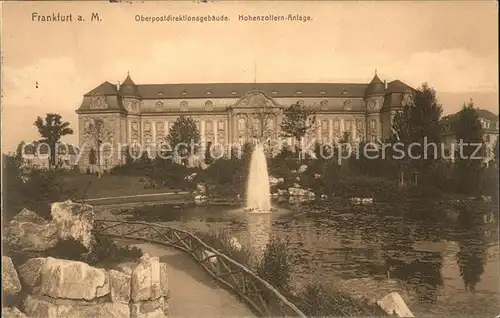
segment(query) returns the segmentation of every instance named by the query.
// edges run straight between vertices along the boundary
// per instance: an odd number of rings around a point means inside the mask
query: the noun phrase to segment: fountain
[[[273,210],[271,204],[270,195],[269,178],[266,159],[262,144],[257,144],[252,154],[248,179],[247,184],[247,206],[245,211],[253,213],[269,213]]]

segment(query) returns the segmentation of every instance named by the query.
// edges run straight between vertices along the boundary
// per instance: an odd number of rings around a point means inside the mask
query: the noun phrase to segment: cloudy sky
[[[115,83],[124,79],[128,70],[135,83],[245,82],[369,82],[377,69],[380,77],[389,81],[399,79],[414,87],[426,81],[436,89],[446,115],[459,110],[463,102],[472,97],[478,106],[498,113],[498,28],[497,7],[494,1],[455,2],[275,2],[201,3],[161,2],[139,3],[73,2],[7,2],[2,4],[2,47],[3,51],[2,78],[3,93],[2,108],[2,151],[12,151],[21,140],[32,140],[38,137],[33,123],[37,116],[50,112],[58,112],[77,130],[77,116],[74,111],[79,105],[84,94],[106,80]],[[204,14],[227,15],[231,22],[205,23],[186,22],[168,23],[135,22],[136,15],[154,16],[183,14],[196,15]],[[297,14],[312,16],[312,22],[238,22],[238,14],[250,15],[273,14]],[[82,15],[87,22],[32,22],[32,15],[35,11],[40,15],[56,13]],[[92,12],[100,13],[101,22],[89,22]],[[65,139],[70,142],[77,142],[76,135]]]

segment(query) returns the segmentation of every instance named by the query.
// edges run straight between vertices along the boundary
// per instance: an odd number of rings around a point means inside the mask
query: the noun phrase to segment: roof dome
[[[136,85],[131,78],[129,74],[128,73],[126,78],[120,86],[119,92],[121,96],[126,97],[138,97],[140,96]]]
[[[377,74],[376,73],[374,77],[368,86],[365,93],[367,96],[370,95],[375,95],[384,94],[385,92],[385,83],[381,81]]]

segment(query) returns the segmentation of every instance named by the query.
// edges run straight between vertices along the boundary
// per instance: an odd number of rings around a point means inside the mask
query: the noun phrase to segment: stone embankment
[[[9,251],[16,256],[15,265],[10,257],[2,256],[2,291],[9,307],[2,307],[2,316],[9,317],[53,318],[66,317],[103,317],[120,318],[169,317],[167,265],[160,262],[158,257],[151,257],[145,253],[137,262],[125,263],[112,268],[104,269],[91,266],[85,262],[47,257],[47,250],[56,247],[58,242],[71,240],[86,248],[88,253],[92,253],[96,239],[92,233],[95,215],[93,206],[66,201],[52,204],[51,212],[52,220],[48,221],[32,211],[24,209],[6,225],[5,241]],[[18,255],[32,255],[26,258]]]
[[[24,293],[24,299],[18,308],[14,307],[2,308],[2,316],[15,317],[47,318],[72,317],[108,317],[115,318],[169,317],[168,290],[167,265],[159,262],[159,257],[150,257],[146,253],[138,263],[126,263],[109,270],[93,267],[83,262],[57,259],[51,257],[31,259],[15,269],[10,257],[2,256],[2,289],[4,296],[11,297]]]

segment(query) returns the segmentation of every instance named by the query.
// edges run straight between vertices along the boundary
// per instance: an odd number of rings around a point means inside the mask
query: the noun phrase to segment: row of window
[[[214,121],[210,121],[205,121],[205,131],[209,132],[213,130],[216,124],[217,130],[222,131],[225,129],[225,120]],[[362,121],[346,120],[344,122],[344,129],[347,131],[351,131],[355,124],[358,129],[362,129],[364,124]],[[322,120],[317,122],[321,124],[321,130],[324,132],[328,132],[329,128],[329,120]],[[238,121],[238,130],[245,130],[247,127],[247,121],[241,117]],[[275,118],[270,118],[265,121],[267,129],[275,129]],[[256,129],[260,128],[261,121],[256,118],[251,121],[252,128],[251,126],[250,128]],[[333,131],[340,131],[340,120],[333,120]],[[377,123],[376,119],[370,119],[370,130],[375,131],[377,127]],[[163,131],[164,123],[162,122],[156,122],[156,131]],[[150,124],[149,122],[145,122],[145,130],[149,130]],[[196,126],[200,131],[200,122],[196,120]],[[172,128],[173,122],[168,122],[168,129]],[[134,122],[132,127],[136,127],[137,124]]]

